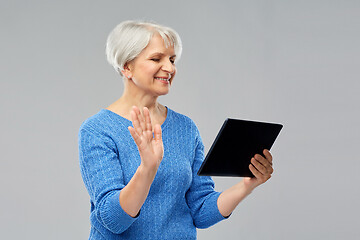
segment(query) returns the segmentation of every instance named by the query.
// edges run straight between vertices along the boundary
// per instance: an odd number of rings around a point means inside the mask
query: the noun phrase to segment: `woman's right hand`
[[[158,123],[154,127],[154,135],[153,137],[152,125],[150,115],[148,108],[144,107],[142,115],[138,107],[134,106],[131,112],[132,123],[134,127],[129,126],[128,128],[138,148],[140,154],[142,167],[147,170],[156,172],[163,158],[164,151],[162,137],[162,132],[161,127]]]

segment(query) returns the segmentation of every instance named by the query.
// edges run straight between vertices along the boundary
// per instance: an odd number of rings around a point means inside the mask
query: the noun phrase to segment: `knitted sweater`
[[[121,190],[131,179],[141,162],[137,147],[127,127],[132,126],[132,122],[109,110],[103,109],[83,122],[79,131],[79,147],[80,167],[83,180],[90,196],[91,210],[90,218],[91,226],[90,239],[188,239],[196,239],[196,228],[206,228],[224,219],[217,208],[217,200],[220,194],[214,190],[214,183],[210,177],[198,176],[197,172],[204,158],[204,147],[198,129],[191,119],[168,108],[167,117],[161,127],[164,147],[164,156],[158,170],[147,197],[137,217],[133,218],[124,211],[119,203],[119,195]]]

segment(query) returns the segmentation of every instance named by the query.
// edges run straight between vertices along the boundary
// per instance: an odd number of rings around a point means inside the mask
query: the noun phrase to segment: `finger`
[[[271,178],[271,174],[268,174],[264,175],[257,169],[251,164],[250,163],[249,168],[250,170],[256,178],[257,179],[261,182],[263,183],[270,179]]]
[[[148,108],[144,107],[144,111],[143,109],[145,120],[146,126],[145,130],[146,128],[146,131],[151,131],[152,133],[152,125],[150,115]]]
[[[265,168],[271,167],[271,162],[267,161],[269,160],[263,157],[263,156],[259,154],[255,154],[254,158],[259,162],[265,167],[267,167]]]
[[[264,148],[263,153],[266,158],[270,163],[272,166],[272,161],[273,159],[271,154],[269,150],[265,149]]]
[[[251,159],[251,163],[262,175],[266,174],[267,171],[266,167],[265,167],[260,163],[259,162],[259,161],[254,158]]]
[[[129,126],[128,129],[130,132],[130,133],[134,140],[138,147],[139,145],[140,147],[141,142],[141,138],[137,135],[137,133],[133,127]]]
[[[146,130],[145,120],[142,113],[141,113],[139,109],[138,116],[139,122],[143,132],[144,131]]]
[[[255,177],[255,178],[260,179],[262,178],[262,174],[251,164],[250,163],[249,168],[250,170]]]
[[[134,128],[139,136],[143,135],[142,134],[142,129],[139,122],[138,115],[136,112],[136,110],[138,111],[137,107],[134,106],[132,112],[131,110],[131,115],[132,121]]]
[[[145,128],[144,122],[144,118],[143,120],[142,113],[141,114],[140,110],[137,106],[133,106],[133,110],[135,111],[137,118],[139,122],[139,124],[142,129],[143,132]]]
[[[261,173],[265,175],[266,174],[272,174],[273,172],[273,168],[271,164],[264,158],[260,155],[257,154],[253,159],[257,162],[256,165],[254,165]],[[259,159],[261,160],[258,160]]]
[[[161,126],[158,124],[156,124],[154,128],[154,137],[156,141],[161,141],[162,139],[162,133]]]

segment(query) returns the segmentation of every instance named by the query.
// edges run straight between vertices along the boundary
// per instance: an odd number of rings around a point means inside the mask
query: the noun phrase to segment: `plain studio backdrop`
[[[131,19],[152,20],[174,28],[181,36],[183,43],[183,55],[177,66],[178,71],[169,94],[158,99],[161,103],[194,119],[200,131],[207,151],[226,117],[283,123],[284,127],[272,149],[275,171],[270,181],[259,187],[239,205],[230,218],[208,229],[198,231],[198,239],[254,239],[355,239],[359,237],[360,167],[359,155],[360,89],[359,77],[360,61],[360,1],[354,1],[182,1],[0,1],[1,34],[0,56],[1,144],[0,178],[0,239],[87,239],[89,234],[89,198],[79,172],[77,134],[82,122],[120,97],[123,89],[122,79],[105,60],[105,44],[107,35],[121,21]],[[221,192],[241,179],[215,177],[216,189]]]

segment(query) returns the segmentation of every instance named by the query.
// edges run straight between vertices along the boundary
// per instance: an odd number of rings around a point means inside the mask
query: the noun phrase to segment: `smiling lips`
[[[158,80],[164,83],[168,83],[169,82],[171,77],[169,76],[167,77],[154,77],[154,79]]]

